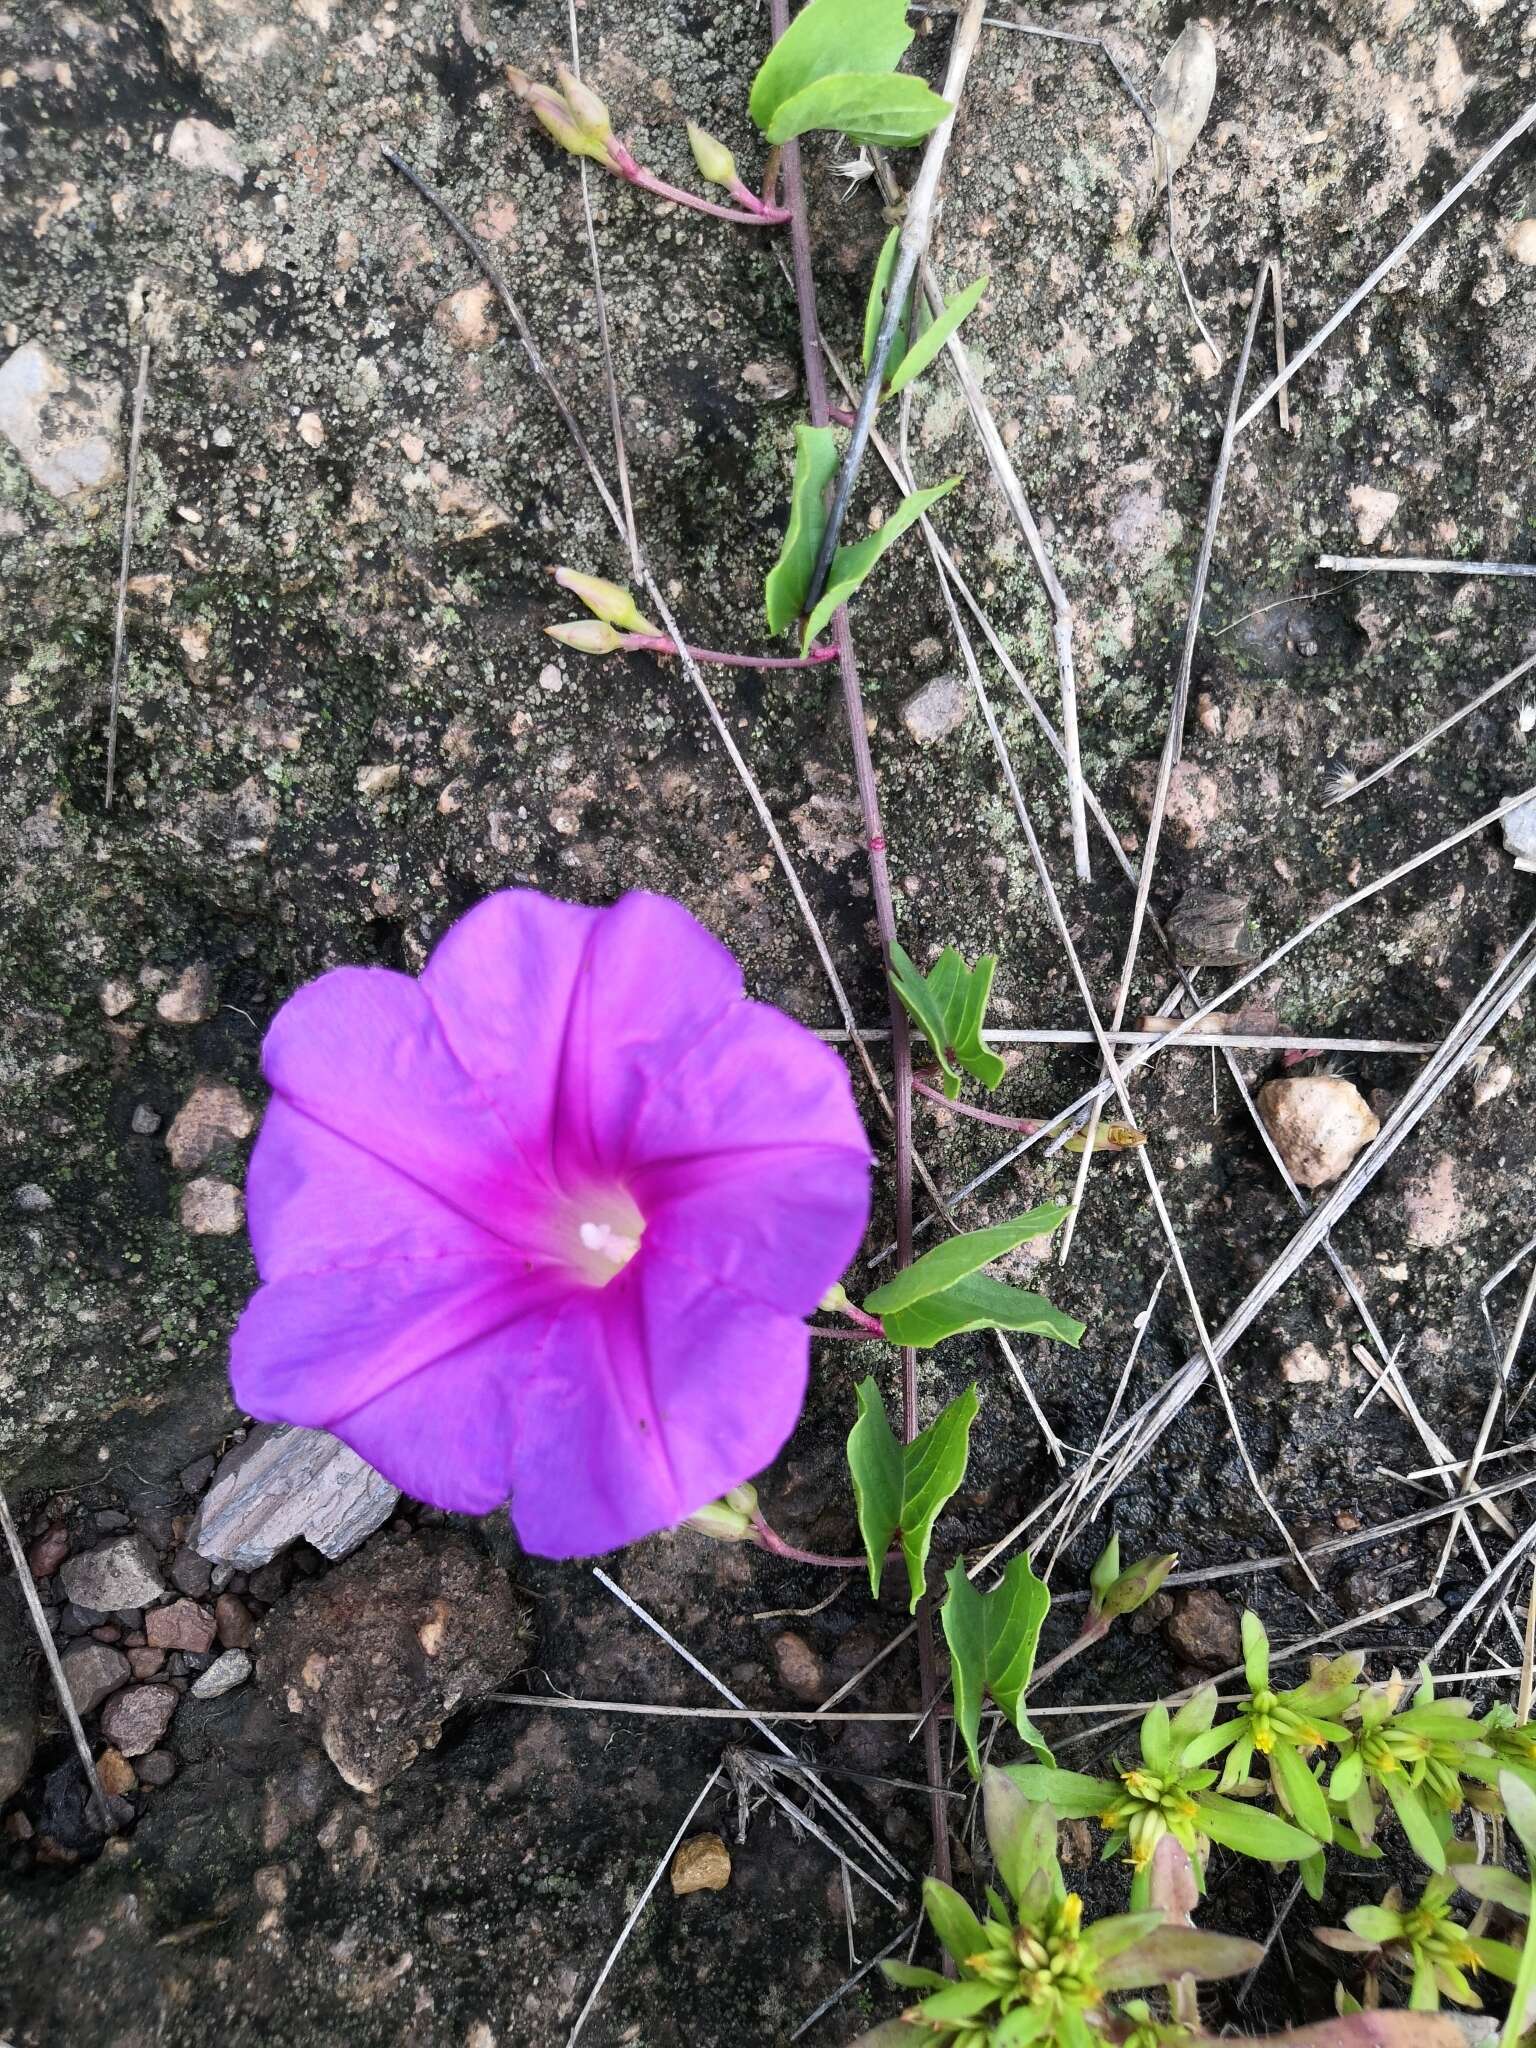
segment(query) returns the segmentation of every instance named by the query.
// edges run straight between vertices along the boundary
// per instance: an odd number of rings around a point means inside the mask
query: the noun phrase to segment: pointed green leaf
[[[1370,1941],[1378,1947],[1402,1937],[1404,1931],[1403,1914],[1377,1905],[1367,1904],[1352,1909],[1346,1916],[1346,1926],[1355,1934]]]
[[[1098,1818],[1119,1796],[1122,1788],[1115,1782],[1068,1770],[1034,1764],[1005,1766],[1006,1771],[1030,1800],[1049,1804],[1061,1818]]]
[[[1146,1912],[1117,1914],[1090,1923],[1083,1935],[1083,1944],[1094,1959],[1093,1974],[1102,1982],[1102,1966],[1144,1942],[1148,1936],[1164,1927],[1166,1915],[1161,1907],[1151,1907]]]
[[[1182,1759],[1187,1744],[1210,1731],[1218,1703],[1217,1687],[1212,1683],[1199,1687],[1174,1713],[1169,1724],[1169,1738],[1173,1755]]]
[[[862,350],[863,367],[867,373],[873,359],[876,341],[884,312],[891,274],[895,266],[900,243],[901,229],[897,227],[891,229],[882,247],[876,266],[866,306]],[[899,360],[906,348],[907,317],[905,311],[893,344],[891,360]]]
[[[1516,1773],[1506,1770],[1499,1774],[1498,1789],[1509,1821],[1521,1842],[1532,1868],[1536,1871],[1536,1793]]]
[[[1502,1866],[1479,1864],[1456,1864],[1455,1873],[1458,1884],[1478,1899],[1496,1904],[1516,1917],[1529,1918],[1532,1910],[1532,1891],[1528,1881]]]
[[[1029,1801],[1015,1781],[1000,1769],[989,1765],[982,1774],[985,1832],[998,1871],[1012,1898],[1017,1902],[1036,1873],[1045,1874],[1052,1895],[1060,1895],[1063,1887],[1057,1853],[1056,1819],[1050,1807]]]
[[[857,542],[839,547],[833,556],[826,589],[807,622],[802,643],[803,653],[837,610],[851,599],[892,544],[936,503],[960,483],[958,475],[932,487],[909,494],[879,529]]]
[[[888,1960],[881,1962],[880,1967],[888,1982],[903,1988],[942,1989],[949,1981],[940,1972],[917,1966]]]
[[[1403,1778],[1399,1771],[1382,1774],[1380,1781],[1414,1852],[1434,1871],[1444,1871],[1446,1867],[1445,1851],[1430,1815],[1416,1792]]]
[[[912,42],[914,32],[907,27],[905,0],[810,0],[773,46],[754,79],[748,104],[753,120],[765,131],[781,103],[818,79],[853,68],[871,74],[893,71]]]
[[[928,1349],[949,1337],[981,1329],[998,1329],[1045,1337],[1077,1347],[1086,1326],[1056,1308],[1043,1296],[976,1274],[903,1310],[887,1313],[883,1319],[886,1335],[895,1344]]]
[[[1245,1678],[1251,1694],[1267,1689],[1269,1681],[1269,1643],[1267,1633],[1260,1618],[1250,1610],[1244,1610],[1241,1619],[1241,1629]]]
[[[925,1570],[934,1521],[963,1480],[968,1454],[969,1432],[979,1404],[974,1386],[950,1403],[910,1444],[902,1445],[892,1432],[876,1383],[868,1377],[856,1389],[860,1413],[848,1439],[847,1454],[861,1532],[869,1564],[872,1590],[878,1596],[886,1551],[899,1534],[909,1576],[913,1611],[925,1590]]]
[[[944,1011],[929,982],[898,942],[892,942],[889,980],[901,1003],[926,1038],[944,1076],[943,1091],[951,1101],[958,1095],[961,1083],[959,1074],[949,1058],[949,1031]]]
[[[986,1939],[981,1923],[967,1901],[950,1886],[934,1878],[927,1878],[923,1885],[923,1900],[928,1919],[943,1947],[960,1965],[986,1949]]]
[[[962,1561],[955,1564],[945,1579],[950,1593],[940,1616],[950,1651],[956,1723],[965,1741],[973,1777],[981,1775],[977,1738],[983,1695],[987,1691],[1013,1720],[1033,1668],[1041,1627],[1051,1602],[1047,1587],[1034,1575],[1027,1555],[1013,1558],[998,1585],[983,1594],[967,1578]]]
[[[770,143],[781,144],[808,132],[827,130],[841,133],[859,144],[896,148],[909,147],[923,140],[952,110],[923,80],[906,73],[879,74],[843,72],[819,78],[777,106],[763,130]]]
[[[765,611],[771,632],[784,631],[801,614],[826,524],[825,492],[837,473],[839,459],[835,436],[831,427],[814,427],[802,422],[795,427],[796,455],[789,516],[779,557],[765,582]]]
[[[1298,1867],[1301,1878],[1308,1897],[1315,1903],[1320,1903],[1324,1895],[1326,1876],[1326,1856],[1320,1849],[1315,1855],[1301,1860]]]
[[[1520,1950],[1508,1943],[1486,1936],[1470,1937],[1470,1944],[1481,1967],[1508,1983],[1513,1983],[1518,1979]]]
[[[970,1980],[948,1985],[944,1989],[920,2001],[916,2009],[925,2020],[960,2020],[977,2017],[998,2001],[1001,1992],[995,1987],[982,1981]]]
[[[1358,1750],[1352,1750],[1340,1759],[1334,1768],[1329,1784],[1329,1796],[1340,1803],[1348,1802],[1363,1782],[1364,1770],[1363,1758]]]
[[[949,1238],[932,1249],[865,1298],[865,1311],[882,1316],[945,1290],[1029,1240],[1051,1234],[1069,1214],[1069,1203],[1054,1201],[1040,1205],[1003,1224]]]
[[[1198,1827],[1215,1842],[1255,1859],[1270,1862],[1298,1861],[1316,1853],[1315,1840],[1275,1815],[1208,1791],[1198,1794]]]
[[[1177,1927],[1162,1927],[1146,1934],[1132,1947],[1094,1971],[1098,1984],[1107,1991],[1123,1991],[1171,1983],[1184,1974],[1208,1980],[1243,1974],[1256,1967],[1265,1955],[1261,1945],[1241,1938]]]
[[[1288,1811],[1298,1824],[1318,1842],[1327,1843],[1332,1839],[1332,1822],[1326,1797],[1310,1769],[1294,1748],[1281,1741],[1269,1756],[1270,1770]]]
[[[947,300],[941,312],[918,337],[900,361],[886,388],[887,396],[899,393],[930,365],[949,338],[976,307],[989,285],[989,277],[983,276]]]
[[[1139,1745],[1143,1763],[1147,1769],[1159,1775],[1170,1774],[1172,1767],[1171,1719],[1167,1706],[1159,1701],[1145,1715],[1139,1728]]]
[[[1018,2006],[993,2025],[987,2037],[988,2048],[1028,2048],[1054,2030],[1056,2023],[1049,2012],[1037,2007]],[[907,2048],[911,2048],[910,2031]]]

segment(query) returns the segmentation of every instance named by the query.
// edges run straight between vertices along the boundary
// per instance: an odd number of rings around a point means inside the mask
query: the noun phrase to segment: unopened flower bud
[[[683,1526],[716,1540],[727,1542],[752,1542],[756,1540],[756,1532],[752,1518],[757,1508],[757,1495],[754,1487],[749,1484],[730,1489],[723,1498],[708,1504],[686,1518]]]
[[[591,143],[602,146],[613,136],[608,107],[567,65],[558,65],[556,74],[565,102],[583,135]]]
[[[622,636],[604,620],[594,618],[568,622],[544,628],[547,636],[582,653],[594,655],[603,655],[620,649],[623,645]]]
[[[602,138],[577,118],[566,98],[549,86],[535,82],[515,67],[508,66],[506,74],[510,86],[554,141],[569,153],[592,158],[611,169],[615,166]]]
[[[834,1283],[819,1300],[818,1307],[821,1311],[829,1313],[840,1313],[849,1306],[849,1298],[841,1283]]]
[[[1089,1577],[1091,1610],[1096,1614],[1101,1612],[1104,1599],[1120,1575],[1120,1556],[1118,1535],[1114,1534],[1091,1570]]]
[[[1099,1609],[1106,1619],[1113,1619],[1136,1611],[1152,1598],[1177,1563],[1177,1554],[1169,1553],[1143,1560],[1126,1569],[1105,1592]]]
[[[552,572],[556,583],[575,596],[598,618],[623,631],[652,633],[657,630],[639,613],[632,594],[626,589],[604,579],[564,566],[556,566]]]
[[[731,151],[716,138],[697,124],[690,121],[686,124],[688,140],[698,171],[706,181],[729,189],[738,182],[737,168]]]

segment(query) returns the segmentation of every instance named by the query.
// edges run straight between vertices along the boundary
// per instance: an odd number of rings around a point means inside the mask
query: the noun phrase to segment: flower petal
[[[420,1185],[447,1206],[521,1249],[538,1229],[544,1208],[536,1166],[516,1148],[479,1087],[456,1058],[423,991],[411,978],[382,969],[340,968],[299,990],[275,1016],[263,1046],[263,1069],[276,1094],[317,1123]]]
[[[438,1257],[447,1254],[490,1260],[508,1255],[506,1243],[392,1164],[318,1124],[279,1095],[269,1103],[247,1172],[246,1198],[252,1247],[262,1279],[271,1282],[294,1274],[377,1260]]]
[[[525,1549],[554,1558],[599,1554],[675,1525],[710,1500],[759,1473],[776,1457],[799,1415],[807,1379],[809,1336],[803,1323],[716,1288],[707,1276],[677,1264],[648,1245],[609,1287],[572,1298],[556,1321],[521,1408],[513,1467],[512,1516]]]
[[[436,1505],[483,1513],[507,1497],[513,1439],[522,1409],[524,1361],[535,1357],[571,1287],[564,1275],[523,1275],[512,1261],[445,1257],[294,1275],[261,1287],[248,1304],[231,1341],[231,1378],[236,1400],[254,1416],[332,1430],[398,1485]]]

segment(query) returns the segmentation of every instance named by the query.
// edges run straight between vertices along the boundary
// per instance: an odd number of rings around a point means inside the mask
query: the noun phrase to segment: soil
[[[476,278],[441,225],[378,156],[389,141],[440,185],[492,247],[605,463],[605,412],[577,172],[522,119],[501,68],[544,74],[565,51],[558,0],[0,0],[0,335],[130,399],[142,341],[153,347],[113,808],[103,792],[122,485],[57,501],[0,440],[0,833],[3,837],[0,1472],[29,1542],[60,1523],[77,1549],[127,1519],[167,1555],[232,1430],[224,1349],[254,1275],[234,1199],[250,1140],[228,1134],[190,1171],[173,1165],[165,1130],[201,1079],[232,1085],[258,1111],[262,1029],[294,986],[340,960],[415,969],[459,911],[513,882],[595,902],[638,884],[677,895],[732,945],[755,994],[826,1027],[838,1010],[757,816],[676,664],[557,652],[548,563],[625,573],[612,533],[519,349],[441,310]],[[1155,213],[1139,215],[1145,136],[1096,52],[989,30],[966,92],[935,251],[946,283],[992,277],[967,339],[1076,612],[1084,769],[1131,850],[1143,831],[1229,382],[1259,261],[1279,253],[1293,350],[1531,98],[1536,16],[1521,0],[1241,1],[1209,11],[1221,73],[1212,115],[1177,185],[1179,253],[1228,366],[1210,375]],[[82,1823],[66,1735],[45,1709],[35,1772],[8,1811],[0,1918],[0,2035],[15,2044],[556,2044],[726,1742],[762,1740],[732,1724],[474,1705],[381,1794],[354,1793],[252,1687],[177,1709],[172,1782],[139,1790],[106,1850]],[[1178,818],[1159,855],[1154,910],[1196,885],[1242,892],[1267,943],[1534,780],[1513,691],[1354,801],[1320,809],[1330,767],[1368,770],[1536,647],[1531,583],[1320,573],[1321,552],[1530,559],[1536,518],[1524,480],[1536,357],[1536,277],[1510,231],[1536,214],[1536,149],[1527,135],[1291,384],[1291,433],[1266,413],[1239,443],[1212,567]],[[767,237],[722,228],[592,178],[640,533],[690,635],[709,646],[756,648],[802,402],[794,302]],[[979,717],[921,748],[899,718],[907,695],[957,662],[939,592],[915,537],[861,597],[855,622],[906,944],[1000,954],[994,1022],[1079,1029],[1085,1020]],[[742,1844],[723,1778],[689,1824],[731,1844],[727,1889],[652,1897],[581,2035],[589,2047],[778,2043],[911,1918],[854,1881],[855,1925],[827,1851],[759,1809]],[[1434,1427],[1469,1448],[1493,1372],[1477,1291],[1536,1228],[1531,1004],[1497,1034],[1510,1085],[1480,1104],[1464,1075],[1335,1234]],[[1311,1540],[1409,1513],[1426,1452],[1349,1356],[1361,1333],[1330,1269],[1314,1257],[1235,1351],[1227,1375],[1254,1465],[1287,1525]],[[1488,830],[1330,926],[1251,992],[1287,1032],[1437,1041],[1532,914],[1532,888]],[[618,1582],[749,1703],[799,1705],[808,1647],[836,1686],[902,1628],[900,1595],[825,1594],[819,1574],[682,1533],[607,1561]],[[883,997],[840,702],[826,677],[728,674],[714,687],[784,837],[861,1023],[882,1021]],[[1133,1087],[1205,1320],[1214,1329],[1289,1240],[1295,1217],[1226,1075],[1201,1053],[1165,1055]],[[581,7],[585,65],[641,161],[687,184],[686,112],[758,167],[744,99],[767,32],[760,8]],[[1070,1263],[1040,1281],[1089,1330],[1080,1356],[1026,1341],[1019,1356],[1051,1425],[1074,1451],[1090,1447],[1167,1252],[1133,1160],[1096,1165]],[[714,1696],[582,1567],[523,1558],[496,1522],[465,1527],[533,1605],[534,1650],[517,1689],[667,1704]],[[1112,1503],[1125,1556],[1176,1548],[1192,1572],[1277,1549],[1214,1392],[1202,1393]],[[1057,701],[1047,608],[946,373],[918,387],[911,443],[924,480],[963,473],[941,527],[1047,709]],[[970,1474],[939,1533],[940,1563],[997,1537],[1056,1474],[1021,1392],[986,1339],[957,1339],[922,1361],[922,1419],[974,1378],[983,1395]],[[804,1422],[760,1491],[785,1536],[835,1552],[856,1542],[841,1450],[861,1372],[894,1386],[889,1353],[824,1346]],[[987,672],[1096,1000],[1111,1006],[1131,896],[1101,844],[1091,885],[1072,881],[1062,780],[1024,705]],[[1433,1528],[1346,1553],[1305,1599],[1276,1571],[1226,1583],[1283,1640],[1316,1633],[1426,1583],[1440,1544]],[[824,141],[807,149],[823,329],[849,355],[884,219]],[[1324,2016],[1334,1976],[1304,1934],[1380,1888],[1351,1864],[1321,1909],[1298,1906],[1243,2012],[1246,2025]],[[1185,1670],[1150,1616],[1054,1681],[1052,1702],[1148,1699]],[[1481,1576],[1463,1545],[1433,1602],[1350,1636],[1385,1668],[1420,1655]],[[800,1755],[847,1771],[920,1779],[904,1730],[856,1724],[789,1737]],[[998,1102],[1044,1116],[1089,1085],[1092,1054],[1074,1046],[1019,1056]],[[918,1149],[950,1190],[1000,1152],[999,1135],[920,1104]],[[851,1778],[842,1789],[912,1871],[928,1854],[924,1797]],[[1075,1160],[1030,1154],[960,1211],[973,1226],[1071,1189]],[[1267,1937],[1288,1876],[1226,1863],[1207,1924]],[[1170,1275],[1128,1391],[1141,1399],[1191,1353],[1193,1322]],[[1146,80],[1193,9],[1144,0],[1115,11],[1118,51]],[[1418,1071],[1413,1057],[1365,1054],[1339,1063],[1383,1116]],[[804,2038],[834,2048],[896,2002],[869,1977]],[[232,135],[241,181],[170,148],[183,120]],[[918,1679],[905,1648],[846,1704],[910,1708]],[[1450,1669],[1508,1661],[1499,1627],[1454,1639]],[[1080,1591],[1109,1518],[1060,1559],[1057,1588]],[[1154,1009],[1168,982],[1146,946],[1128,1013]],[[1309,1342],[1332,1376],[1291,1384],[1279,1360]],[[1072,1876],[1109,1909],[1123,1873],[1086,1864]],[[913,60],[936,79],[949,32],[932,23]],[[871,464],[855,517],[895,502]]]

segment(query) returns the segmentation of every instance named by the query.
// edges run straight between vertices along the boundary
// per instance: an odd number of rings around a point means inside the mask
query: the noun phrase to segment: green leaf
[[[1499,1774],[1498,1787],[1507,1817],[1523,1846],[1532,1868],[1536,1871],[1536,1793],[1516,1773],[1506,1770]]]
[[[1049,1804],[1061,1818],[1098,1818],[1119,1796],[1121,1788],[1116,1782],[1068,1770],[1034,1764],[1005,1766],[1006,1772],[1030,1800]]]
[[[989,285],[989,277],[983,276],[947,300],[942,310],[901,358],[886,387],[886,396],[898,394],[930,365],[949,338],[976,307]]]
[[[910,1444],[902,1445],[892,1433],[876,1383],[869,1377],[856,1389],[860,1413],[848,1440],[847,1453],[861,1533],[869,1563],[872,1591],[878,1596],[886,1551],[899,1533],[908,1573],[913,1611],[925,1591],[925,1571],[934,1522],[963,1479],[968,1455],[969,1433],[979,1404],[974,1386],[955,1399]]]
[[[886,1336],[899,1345],[928,1349],[951,1336],[982,1329],[999,1329],[1046,1337],[1076,1347],[1084,1334],[1084,1325],[1054,1307],[1044,1296],[976,1274],[903,1310],[887,1313],[883,1319]]]
[[[1506,1982],[1513,1983],[1518,1979],[1520,1950],[1512,1945],[1490,1937],[1478,1936],[1471,1938],[1469,1943],[1477,1957],[1480,1966]]]
[[[987,2037],[988,2048],[1028,2048],[1054,2029],[1055,2023],[1051,2014],[1041,2008],[1018,2006],[993,2025]]]
[[[1179,1976],[1190,1975],[1204,1980],[1240,1975],[1256,1967],[1265,1955],[1261,1945],[1241,1938],[1177,1927],[1162,1927],[1148,1933],[1133,1946],[1095,1971],[1096,1982],[1106,1991],[1121,1991],[1173,1983]]]
[[[1245,1609],[1241,1618],[1241,1631],[1245,1677],[1251,1694],[1267,1689],[1269,1681],[1269,1643],[1267,1633],[1260,1618],[1250,1610]]]
[[[961,480],[957,475],[929,488],[909,494],[878,530],[852,545],[839,546],[833,557],[826,588],[807,623],[802,644],[803,653],[842,605],[846,604],[862,585],[889,547],[934,504],[956,487]]]
[[[844,72],[821,77],[778,105],[763,130],[770,143],[781,144],[810,131],[825,130],[840,132],[859,144],[898,148],[912,146],[924,139],[952,110],[923,80],[906,73],[880,75],[860,72]]]
[[[999,1584],[981,1594],[966,1576],[963,1562],[956,1562],[945,1579],[950,1594],[940,1615],[951,1656],[956,1721],[965,1742],[973,1777],[981,1776],[977,1736],[984,1692],[990,1692],[1003,1711],[1014,1721],[1032,1672],[1041,1628],[1050,1605],[1049,1591],[1033,1572],[1027,1555],[1012,1559]]]
[[[780,105],[818,79],[853,68],[869,74],[893,71],[915,36],[906,23],[906,0],[810,0],[773,46],[754,79],[748,104],[754,120],[765,132]]]
[[[1458,1884],[1476,1898],[1496,1904],[1516,1917],[1529,1918],[1532,1910],[1532,1896],[1529,1882],[1512,1871],[1497,1865],[1458,1863],[1454,1868]]]
[[[880,1968],[887,1981],[902,1988],[942,1989],[949,1980],[937,1971],[921,1967],[893,1961],[882,1961]]]
[[[959,1094],[960,1076],[949,1057],[950,1036],[947,1018],[928,977],[924,976],[898,942],[892,942],[889,980],[901,1003],[926,1038],[944,1077],[943,1092],[951,1101]]]
[[[1308,1897],[1315,1903],[1320,1903],[1324,1895],[1326,1876],[1326,1856],[1320,1849],[1315,1855],[1301,1860],[1299,1867],[1299,1872]]]
[[[1158,1701],[1144,1716],[1139,1729],[1139,1745],[1143,1763],[1147,1769],[1161,1776],[1169,1775],[1172,1769],[1171,1720],[1167,1706]]]
[[[985,1832],[999,1874],[1015,1902],[1019,1901],[1031,1879],[1038,1873],[1044,1872],[1053,1896],[1060,1897],[1063,1887],[1057,1852],[1056,1819],[1050,1807],[1029,1801],[1014,1780],[1001,1770],[989,1765],[982,1773]]]
[[[1006,1066],[1002,1059],[983,1044],[981,1035],[997,962],[996,955],[979,956],[974,968],[967,968],[957,949],[948,946],[926,976],[927,992],[941,1025],[943,1039],[964,1069],[991,1091],[1006,1077]],[[944,1093],[952,1100],[958,1092],[958,1081],[945,1083]]]
[[[1347,1802],[1363,1783],[1364,1771],[1364,1762],[1359,1750],[1355,1749],[1343,1756],[1335,1766],[1329,1784],[1329,1796],[1340,1803]]]
[[[1270,1813],[1210,1792],[1202,1792],[1197,1797],[1198,1825],[1213,1841],[1257,1860],[1269,1862],[1299,1861],[1316,1853],[1316,1842],[1302,1831]]]
[[[1217,1687],[1212,1683],[1200,1687],[1174,1713],[1169,1724],[1169,1738],[1174,1756],[1183,1761],[1186,1745],[1210,1731],[1218,1703]]]
[[[789,516],[779,557],[765,582],[765,610],[771,632],[784,631],[801,614],[826,524],[825,492],[836,474],[839,460],[835,436],[831,427],[814,427],[802,422],[795,427],[796,455]]]
[[[1430,1816],[1415,1790],[1404,1781],[1400,1772],[1389,1772],[1381,1775],[1380,1782],[1414,1851],[1433,1871],[1442,1872],[1447,1868],[1444,1848]]]
[[[902,231],[899,226],[890,231],[883,245],[877,262],[865,311],[862,351],[862,364],[867,373],[872,362],[877,338],[885,308],[891,274],[895,266]],[[891,352],[891,360],[900,360],[906,349],[907,315],[904,311]]]
[[[1403,1914],[1380,1906],[1367,1904],[1352,1909],[1346,1916],[1345,1924],[1351,1931],[1379,1947],[1403,1937]]]
[[[999,2000],[1001,1994],[997,1988],[983,1981],[970,1980],[950,1985],[919,2002],[916,2009],[927,2020],[960,2020],[978,2016]]]
[[[956,1282],[988,1265],[1025,1242],[1054,1232],[1069,1212],[1069,1203],[1055,1201],[1040,1205],[1004,1223],[950,1238],[934,1247],[865,1298],[865,1311],[882,1316],[952,1287]]]
[[[943,1946],[956,1962],[962,1964],[986,1949],[986,1938],[980,1921],[966,1900],[950,1886],[934,1878],[927,1878],[923,1885],[923,1900],[928,1919]]]
[[[1286,1807],[1299,1826],[1321,1843],[1328,1843],[1332,1837],[1332,1822],[1326,1797],[1310,1769],[1294,1748],[1282,1741],[1276,1745],[1269,1758],[1271,1775],[1279,1789]]]

